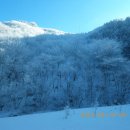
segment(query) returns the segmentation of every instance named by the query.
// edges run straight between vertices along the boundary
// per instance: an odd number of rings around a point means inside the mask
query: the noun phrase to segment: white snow
[[[1,22],[0,23],[0,38],[6,38],[4,37],[8,38],[6,37],[10,38],[21,37],[19,38],[26,37],[30,37],[43,34],[51,34],[60,35],[65,34],[65,32],[54,29],[48,28],[42,28],[38,27],[38,25],[36,23],[32,22],[19,21],[11,20],[13,21]]]
[[[121,106],[106,107],[94,108],[90,108],[69,110],[69,114],[67,118],[66,117],[65,118],[66,114],[65,110],[62,111],[37,114],[28,115],[24,116],[14,117],[0,118],[0,130],[130,130],[130,105],[125,105]],[[84,114],[88,114],[87,113],[91,114],[94,113],[96,114],[96,117],[83,117],[80,115]],[[100,113],[104,113],[105,116],[103,117],[99,116]],[[114,116],[113,118],[111,114],[116,114],[115,118]],[[125,116],[121,116],[122,113],[126,114]]]

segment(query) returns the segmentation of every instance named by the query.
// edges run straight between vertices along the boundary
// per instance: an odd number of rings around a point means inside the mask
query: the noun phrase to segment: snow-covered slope
[[[24,116],[14,117],[4,118],[0,118],[0,129],[3,130],[130,130],[130,105],[126,105],[122,106],[104,107],[96,108],[92,108],[69,110],[65,110],[57,112],[53,112],[41,114],[36,114]],[[94,118],[92,115],[93,113],[97,115]],[[87,116],[87,114],[90,114],[90,116]],[[104,112],[104,117],[103,115]],[[114,115],[115,113],[115,117]]]
[[[14,21],[0,22],[0,38],[10,37],[12,38],[17,37],[21,37],[19,38],[24,37],[29,36],[29,37],[38,35],[43,34],[51,34],[60,35],[65,33],[62,31],[61,31],[54,29],[46,28],[42,28],[38,27],[38,25],[37,24],[33,22],[18,21],[12,20]]]

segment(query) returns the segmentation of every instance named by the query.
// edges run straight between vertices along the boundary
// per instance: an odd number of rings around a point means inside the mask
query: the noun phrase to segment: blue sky
[[[76,33],[83,32],[87,32],[111,20],[116,19],[124,18],[128,16],[130,16],[130,0],[0,0],[0,21],[18,20],[33,21],[37,22],[41,27],[45,27],[54,28],[68,32]]]

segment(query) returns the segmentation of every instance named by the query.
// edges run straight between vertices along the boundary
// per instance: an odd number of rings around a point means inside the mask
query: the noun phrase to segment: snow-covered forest
[[[68,105],[72,108],[90,107],[97,106],[108,106],[113,105],[126,104],[130,103],[130,62],[129,58],[130,54],[130,40],[129,36],[130,32],[130,18],[128,18],[124,21],[120,20],[116,20],[106,24],[103,26],[89,33],[81,34],[67,34],[62,35],[48,34],[39,35],[32,37],[14,38],[10,37],[2,38],[0,40],[0,112],[6,112],[18,114],[24,114],[31,113],[39,111],[49,111],[65,109],[63,108]]]

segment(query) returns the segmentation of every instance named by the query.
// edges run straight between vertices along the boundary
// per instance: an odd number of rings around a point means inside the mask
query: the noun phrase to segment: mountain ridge
[[[56,29],[48,28],[42,28],[38,26],[35,22],[30,22],[22,21],[10,20],[12,21],[8,21],[0,22],[0,38],[8,38],[6,37],[13,38],[17,37],[20,38],[27,37],[31,37],[44,34],[50,34],[59,35],[63,35],[66,33],[64,32]]]

